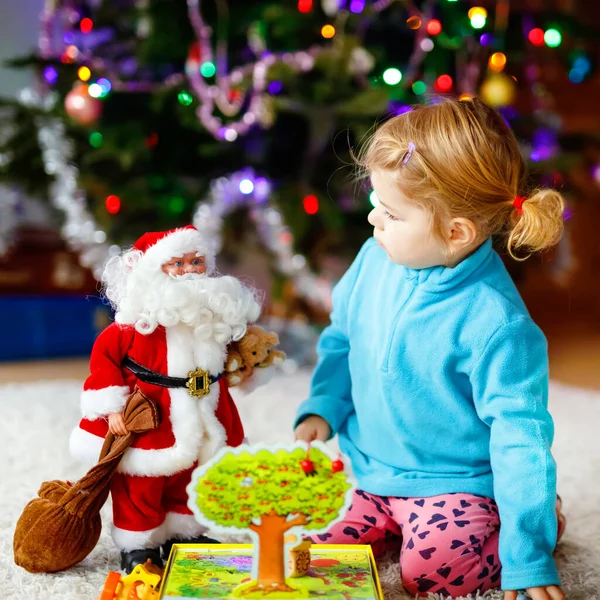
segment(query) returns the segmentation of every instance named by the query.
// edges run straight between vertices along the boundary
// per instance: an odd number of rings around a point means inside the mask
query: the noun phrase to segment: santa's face
[[[162,272],[172,277],[177,277],[189,274],[205,274],[207,269],[205,258],[204,256],[198,255],[194,252],[189,252],[180,257],[174,257],[162,265]]]
[[[212,338],[220,342],[227,343],[233,339],[240,339],[245,332],[247,323],[255,322],[260,314],[260,305],[256,299],[254,290],[247,287],[234,277],[208,275],[202,256],[196,251],[172,259],[161,265],[143,261],[131,264],[124,258],[117,266],[116,275],[107,279],[107,294],[116,308],[116,321],[121,324],[131,324],[142,334],[150,334],[160,325],[167,327],[185,325],[192,328],[196,336],[206,339]]]

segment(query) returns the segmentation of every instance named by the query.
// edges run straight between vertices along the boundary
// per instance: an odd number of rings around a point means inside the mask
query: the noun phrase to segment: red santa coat
[[[154,476],[171,475],[190,467],[197,461],[201,464],[213,456],[218,449],[226,445],[237,446],[243,442],[244,434],[240,418],[224,378],[211,385],[209,393],[201,398],[192,397],[186,388],[167,388],[141,382],[130,370],[120,367],[126,355],[138,363],[156,372],[175,377],[187,377],[189,372],[199,368],[206,370],[212,375],[216,375],[222,370],[227,348],[214,340],[196,341],[191,329],[182,325],[166,328],[159,326],[152,334],[142,335],[130,326],[123,326],[113,323],[100,334],[93,347],[90,363],[90,375],[85,383],[81,398],[82,420],[71,436],[70,449],[73,456],[90,463],[96,462],[105,436],[108,430],[107,415],[122,410],[129,395],[136,385],[157,404],[161,421],[157,429],[138,436],[122,458],[118,471],[132,475]]]

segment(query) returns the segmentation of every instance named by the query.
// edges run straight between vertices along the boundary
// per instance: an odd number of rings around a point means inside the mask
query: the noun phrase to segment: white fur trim
[[[204,256],[209,270],[214,269],[215,253],[214,244],[212,240],[208,239],[206,235],[194,229],[178,229],[162,239],[148,249],[140,260],[140,263],[151,263],[156,266],[161,265],[175,257],[179,257],[190,252],[195,252],[199,255]]]
[[[169,512],[166,516],[163,526],[168,539],[189,540],[200,536],[206,533],[208,529],[197,521],[193,515]]]
[[[94,420],[102,416],[104,416],[122,411],[131,392],[127,386],[109,386],[104,388],[96,390],[86,390],[82,391],[80,404],[83,417],[90,420]]]
[[[154,450],[130,448],[126,451],[117,470],[126,474],[150,476],[171,475],[190,467],[196,461],[202,463],[213,456],[216,451],[225,445],[226,439],[225,430],[214,414],[219,400],[219,383],[211,385],[209,393],[200,399],[190,396],[186,389],[170,389],[170,417],[175,443],[172,447]],[[197,341],[194,337],[192,328],[182,325],[166,328],[168,376],[184,377],[198,366],[212,374],[218,374],[223,369],[226,353],[226,346],[213,340]]]
[[[98,462],[99,455],[104,442],[104,439],[78,427],[76,427],[72,432],[69,439],[69,451],[71,456],[90,467],[94,465]]]
[[[154,529],[143,531],[131,531],[122,529],[112,525],[111,530],[112,539],[119,550],[126,551],[149,548],[157,548],[168,540],[177,539],[184,541],[198,537],[206,533],[208,529],[197,521],[193,515],[187,515],[170,512],[166,514],[165,519],[161,525]]]
[[[167,541],[168,537],[163,523],[158,527],[150,530],[142,531],[130,531],[118,528],[113,524],[111,528],[111,535],[114,543],[117,548],[122,551],[130,551],[138,549],[157,548],[162,544]]]

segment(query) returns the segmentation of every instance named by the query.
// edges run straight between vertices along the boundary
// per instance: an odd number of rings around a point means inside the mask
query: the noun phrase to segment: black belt
[[[202,397],[208,393],[210,389],[210,385],[218,381],[222,375],[212,376],[208,372],[198,369],[189,373],[187,378],[167,376],[153,371],[133,361],[130,357],[126,356],[122,363],[122,367],[126,368],[136,375],[143,382],[169,388],[187,388],[190,395],[198,397]]]

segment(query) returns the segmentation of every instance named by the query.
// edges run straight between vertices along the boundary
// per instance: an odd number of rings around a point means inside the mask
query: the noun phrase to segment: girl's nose
[[[375,208],[369,213],[368,218],[368,222],[373,226],[379,229],[380,221]]]

